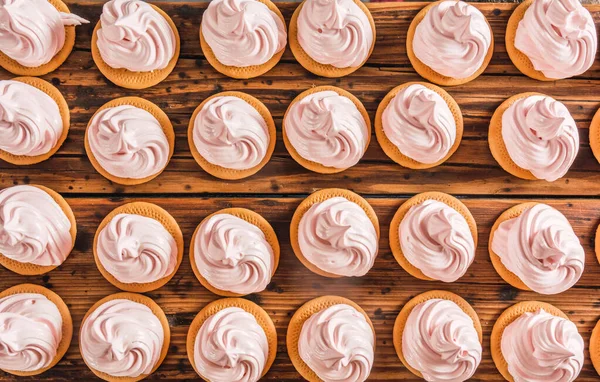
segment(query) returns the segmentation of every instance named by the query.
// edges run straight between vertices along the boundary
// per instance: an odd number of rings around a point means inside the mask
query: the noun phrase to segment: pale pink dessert
[[[148,306],[126,299],[114,299],[104,303],[94,310],[83,322],[80,333],[80,350],[87,365],[96,370],[107,374],[113,377],[135,377],[150,374],[159,361],[164,341],[164,332],[161,322]]]
[[[460,382],[468,380],[472,377],[481,361],[482,357],[482,347],[472,319],[454,302],[443,299],[432,299],[421,303],[414,307],[408,316],[402,336],[402,354],[409,365],[420,372],[426,381],[445,381]]]
[[[518,24],[514,44],[516,48],[527,56],[532,63],[535,70],[541,71],[546,78],[559,79],[575,76],[583,73],[591,67],[594,61],[597,49],[597,34],[593,18],[588,10],[583,6],[579,0],[535,0],[526,11],[523,18]]]
[[[271,138],[266,121],[256,109],[246,101],[238,97],[232,96],[218,96],[209,100],[198,113],[194,121],[193,132],[193,142],[197,151],[208,162],[228,169],[241,170],[250,169],[260,164],[266,155]]]
[[[462,1],[446,0],[435,4],[427,12],[424,18],[416,27],[412,44],[414,54],[421,62],[441,75],[457,79],[464,79],[472,76],[481,68],[492,44],[492,33],[484,15],[474,6]]]
[[[297,39],[303,50],[315,61],[321,64],[334,66],[338,68],[357,67],[367,60],[370,54],[374,41],[375,32],[366,13],[352,0],[304,0],[297,19]]]
[[[217,60],[224,65],[242,67],[265,64],[276,54],[286,47],[287,39],[287,34],[285,25],[282,19],[265,4],[257,0],[213,0],[209,5],[202,17],[201,30],[203,38],[210,47]]]
[[[103,61],[114,69],[123,68],[133,72],[147,72],[166,68],[174,55],[177,43],[175,34],[168,21],[155,9],[149,4],[140,0],[110,0],[104,4],[102,14],[100,18],[101,27],[97,32],[97,45]]]
[[[541,294],[556,294],[567,290],[577,282],[583,273],[585,261],[585,253],[577,236],[565,216],[555,209],[545,204],[537,204],[522,212],[518,217],[506,220],[500,224],[494,233],[491,245],[494,253],[499,256],[504,266],[518,277],[530,289]]]
[[[303,257],[311,263],[323,271],[341,276],[363,276],[372,268],[378,251],[378,235],[375,227],[363,209],[357,204],[343,197],[333,197],[321,202],[313,204],[300,220],[298,231],[298,243]]]
[[[141,108],[130,105],[122,105],[104,109],[95,114],[88,127],[87,136],[89,147],[95,159],[104,170],[115,177],[131,179],[142,179],[160,173],[166,166],[170,157],[170,147],[167,137],[158,120],[149,112]]]
[[[63,48],[65,41],[65,26],[76,26],[89,21],[70,13],[59,12],[48,0],[0,0],[0,50],[9,57],[25,67],[36,67],[46,64]]]
[[[177,244],[174,238],[159,221],[148,217],[132,214],[117,214],[102,230],[98,236],[96,248],[97,257],[104,268],[121,283],[148,283],[156,281],[171,274],[177,264],[178,253]]]
[[[23,372],[33,372],[48,367],[56,357],[58,348],[62,338],[62,327],[63,321],[59,310],[56,305],[42,294],[32,293],[18,293],[0,299],[0,369],[5,370]]]
[[[20,185],[3,189],[0,193],[0,254],[15,261],[43,266],[57,266],[63,263],[69,254],[73,246],[73,240],[70,232],[71,222],[63,210],[49,194],[37,187],[26,185]]]
[[[520,167],[531,172],[537,178],[552,182],[564,176],[576,158],[579,147],[579,133],[573,118],[564,104],[550,97],[542,95],[532,95],[517,100],[505,110],[502,116],[502,137],[511,159]]]
[[[267,337],[264,331],[253,315],[237,307],[229,307],[219,311],[208,318],[202,325],[195,339],[194,346],[194,366],[203,379],[208,381],[247,382],[255,382],[260,380],[267,362],[269,349]]]
[[[367,380],[373,365],[375,341],[373,331],[363,314],[351,306],[344,304],[337,304],[313,314],[303,323],[298,342],[298,351],[301,358],[319,378],[326,382],[342,381],[351,382],[361,382]]]
[[[286,114],[284,122],[285,133],[290,143],[302,158],[318,163],[324,166],[342,169],[348,168],[358,163],[364,154],[369,137],[369,130],[366,122],[356,105],[348,98],[343,96],[332,90],[328,90],[309,94],[290,106]]]
[[[453,146],[456,140],[457,130],[455,118],[446,101],[436,92],[420,84],[412,84],[398,92],[385,109],[382,115],[382,124],[385,135],[398,149],[402,154],[420,163],[429,164],[437,163],[445,157]]]
[[[1,80],[0,85],[0,149],[14,155],[33,156],[44,155],[56,147],[63,132],[63,122],[58,105],[48,94],[33,86],[19,81],[9,80]]]
[[[536,312],[525,312],[504,329],[501,339],[501,352],[507,363],[508,371],[513,378],[514,382],[570,382],[575,380],[579,374],[584,364],[584,342],[574,323],[565,318],[554,316],[541,309]]]
[[[442,202],[434,200],[427,200],[410,208],[399,225],[399,236],[402,253],[408,262],[417,268],[426,276],[432,279],[447,282],[455,281],[464,275],[475,258],[475,242],[467,221],[459,212]]]

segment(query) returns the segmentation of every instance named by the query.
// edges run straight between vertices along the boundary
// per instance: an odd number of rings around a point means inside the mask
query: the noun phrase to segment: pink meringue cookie
[[[233,215],[225,213],[217,213],[201,223],[195,235],[194,245],[194,261],[199,272],[212,286],[218,289],[244,295],[263,291],[270,282],[274,271],[275,261],[273,249],[267,240],[264,233],[259,227]]]
[[[372,27],[368,15],[352,0],[304,0],[297,19],[297,38],[301,47],[313,60],[325,65],[331,65],[337,68],[357,67],[363,64],[369,56],[374,43],[375,32]]]
[[[104,4],[102,14],[100,18],[101,28],[97,30],[97,46],[103,61],[114,69],[124,68],[133,72],[147,72],[166,68],[174,55],[177,43],[175,34],[168,21],[155,9],[149,4],[140,0],[110,0]]]
[[[298,244],[303,257],[311,263],[323,271],[341,276],[363,276],[372,268],[378,251],[378,234],[373,224],[363,209],[357,204],[343,197],[333,197],[321,202],[313,204],[300,219],[298,230]]]
[[[567,319],[549,314],[540,308],[537,312],[525,312],[504,329],[501,339],[501,352],[507,363],[508,370],[515,382],[570,382],[575,380],[579,374],[584,364],[584,342],[575,324]]]
[[[140,179],[155,175],[163,170],[169,161],[171,148],[166,135],[159,122],[151,113],[141,108],[130,105],[123,105],[99,110],[90,121],[86,135],[89,147],[94,157],[101,167],[110,174],[119,178]]]
[[[36,67],[46,64],[63,48],[65,41],[65,26],[78,26],[89,21],[70,13],[59,12],[48,0],[0,0],[0,50],[9,57],[25,67]]]
[[[246,101],[236,96],[217,96],[208,100],[196,116],[194,122],[192,135],[195,148],[205,160],[215,165],[230,169],[241,170],[250,169],[260,164],[267,154],[271,138],[266,121],[254,107]]]
[[[540,203],[526,209],[517,217],[502,222],[494,232],[491,246],[494,253],[499,256],[504,266],[518,277],[530,289],[541,294],[556,294],[567,290],[577,282],[583,273],[585,261],[585,252],[567,219],[557,210],[545,204]]]
[[[319,378],[326,382],[342,381],[351,382],[362,382],[368,379],[374,360],[374,336],[373,331],[363,314],[350,305],[342,304],[337,304],[313,314],[304,322],[299,336],[298,351],[301,358]]]
[[[425,381],[443,381],[460,382],[468,380],[472,377],[481,361],[482,355],[482,347],[472,319],[454,302],[443,299],[432,299],[421,303],[414,307],[408,316],[402,336],[402,352],[407,363],[422,374]]]
[[[579,0],[535,0],[526,11],[523,18],[519,23],[516,32],[514,46],[529,58],[533,65],[535,70],[541,71],[546,78],[557,79],[567,78],[581,74],[588,70],[594,62],[597,49],[597,35],[594,21],[589,11],[583,6]]]
[[[255,382],[260,380],[267,362],[269,349],[267,337],[264,331],[253,315],[237,307],[229,307],[219,311],[207,319],[202,325],[195,339],[194,346],[194,366],[204,380],[214,382]]]
[[[0,149],[14,155],[34,156],[46,154],[56,147],[62,135],[64,126],[58,105],[48,94],[33,86],[20,81],[8,80],[1,80],[0,85]]]
[[[244,67],[265,64],[276,54],[285,48],[287,41],[287,34],[285,24],[278,14],[270,10],[267,5],[257,0],[213,0],[209,5],[202,17],[201,30],[203,38],[210,47],[218,61],[226,66]]]
[[[304,159],[318,163],[324,166],[342,169],[348,168],[358,163],[366,150],[366,146],[370,138],[366,121],[357,107],[350,99],[331,90],[326,90],[309,94],[291,105],[286,114],[284,121],[285,133],[290,143],[300,156]]]
[[[420,84],[412,84],[398,92],[385,109],[382,115],[382,124],[385,135],[399,150],[402,154],[420,163],[429,164],[436,163],[445,158],[456,141],[457,129],[454,116],[445,100],[436,92]]]
[[[62,329],[63,321],[59,310],[56,305],[42,294],[34,293],[19,293],[0,298],[0,369],[23,372],[33,372],[48,367],[56,357],[58,348],[62,338]]]
[[[62,209],[49,194],[37,187],[26,185],[20,185],[3,189],[0,193],[0,252],[3,256],[22,263],[28,263],[43,266],[57,266],[63,263],[73,247],[73,240],[70,232],[71,222]]]
[[[492,33],[484,15],[475,7],[463,1],[446,0],[436,3],[428,10],[424,18],[416,27],[412,45],[415,56],[424,64],[443,76],[459,79],[467,78],[475,74],[482,66],[492,44]]]
[[[96,249],[98,258],[103,267],[121,283],[148,283],[156,281],[171,274],[177,265],[178,250],[176,241],[160,222],[148,217],[132,214],[117,214],[99,233]]]
[[[442,202],[430,199],[410,208],[399,225],[399,235],[402,252],[407,261],[417,268],[426,276],[435,280],[440,280],[446,282],[452,282],[463,276],[475,258],[475,242],[469,226],[465,218],[453,208]]]
[[[517,100],[505,110],[502,116],[502,137],[511,159],[520,167],[531,172],[537,178],[552,182],[564,176],[574,161],[579,149],[579,135],[577,127],[573,118],[564,104],[544,95],[531,95]]]
[[[80,349],[85,362],[94,369],[114,377],[135,377],[150,374],[159,361],[164,341],[164,332],[161,322],[148,306],[126,299],[114,299],[104,303],[94,310],[83,322],[80,333]]]

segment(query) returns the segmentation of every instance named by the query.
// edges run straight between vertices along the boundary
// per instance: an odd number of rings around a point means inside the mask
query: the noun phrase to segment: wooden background
[[[494,30],[496,46],[492,62],[484,74],[469,84],[447,89],[462,108],[465,124],[463,143],[446,164],[430,170],[414,171],[401,168],[386,157],[374,137],[366,154],[358,165],[338,175],[320,175],[307,171],[293,161],[286,151],[279,132],[274,156],[259,174],[243,181],[222,181],[204,173],[190,155],[186,137],[187,125],[194,108],[209,95],[225,90],[242,90],[256,96],[269,107],[280,130],[282,116],[288,104],[300,92],[314,85],[335,85],[350,91],[363,101],[372,119],[378,103],[390,89],[403,82],[420,80],[405,55],[405,36],[409,23],[424,3],[369,4],[377,26],[376,48],[368,63],[354,74],[337,80],[315,77],[296,63],[288,49],[279,65],[262,77],[244,81],[225,78],[212,69],[200,52],[198,30],[205,3],[156,3],[174,19],[182,38],[182,55],[173,73],[161,84],[143,91],[122,90],[106,80],[97,69],[90,55],[90,34],[102,11],[97,2],[68,2],[73,12],[93,22],[77,29],[76,47],[67,62],[55,72],[43,77],[61,89],[70,107],[72,123],[67,143],[50,160],[34,166],[18,167],[0,161],[0,188],[21,184],[43,184],[63,194],[74,210],[79,229],[76,247],[64,265],[44,276],[26,277],[1,269],[0,290],[25,281],[47,286],[63,297],[73,314],[76,334],[83,315],[98,299],[118,291],[100,275],[94,264],[91,245],[98,223],[114,208],[133,199],[154,202],[168,210],[180,224],[186,242],[186,255],[177,275],[165,286],[149,294],[167,313],[172,329],[171,347],[164,363],[150,379],[196,379],[184,349],[187,329],[196,312],[217,297],[203,288],[192,274],[187,249],[194,228],[206,215],[231,205],[253,209],[270,221],[278,235],[282,250],[280,265],[268,290],[247,297],[264,307],[276,323],[279,339],[277,359],[265,379],[283,381],[300,379],[285,351],[285,333],[290,317],[303,302],[321,295],[334,294],[351,298],[366,310],[376,327],[377,351],[370,380],[418,380],[399,362],[392,344],[392,325],[402,305],[416,294],[435,288],[447,289],[466,298],[479,314],[484,330],[484,358],[473,380],[502,381],[488,352],[491,327],[502,310],[518,301],[539,299],[553,304],[567,313],[577,325],[587,344],[593,327],[600,316],[600,268],[593,250],[594,233],[600,219],[600,167],[589,147],[587,130],[592,115],[600,105],[600,65],[597,61],[589,71],[579,78],[543,83],[523,77],[511,63],[504,48],[503,35],[513,4],[478,4]],[[579,283],[568,291],[555,297],[514,290],[495,273],[486,250],[490,227],[502,210],[525,200],[545,201],[565,213],[586,249],[586,269]],[[288,224],[297,205],[311,191],[332,186],[348,188],[365,196],[377,211],[382,229],[379,255],[371,272],[363,278],[328,279],[311,273],[294,257],[289,242]],[[581,135],[581,148],[577,159],[566,177],[554,183],[523,181],[506,174],[494,161],[487,146],[487,128],[493,110],[507,97],[525,91],[540,91],[563,101],[576,119]],[[433,190],[451,193],[461,198],[471,210],[479,227],[479,244],[475,262],[463,278],[452,284],[420,281],[405,273],[390,254],[387,231],[394,212],[406,198],[420,192]],[[112,183],[96,173],[85,155],[83,141],[86,124],[96,109],[109,100],[124,95],[140,95],[158,104],[171,117],[177,136],[174,156],[163,175],[146,184],[129,188]],[[53,369],[29,380],[86,380],[95,378],[81,360],[76,336],[66,357]],[[586,362],[579,381],[599,380],[586,351]],[[288,21],[297,4],[278,4]],[[598,24],[600,6],[589,6]],[[0,79],[11,79],[11,74],[0,69]],[[12,376],[0,372],[0,379],[9,380]]]

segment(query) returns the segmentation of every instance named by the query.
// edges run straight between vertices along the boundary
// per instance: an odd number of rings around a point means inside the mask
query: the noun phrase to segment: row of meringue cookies
[[[459,382],[469,380],[475,373],[482,359],[482,327],[476,311],[460,296],[447,291],[433,290],[414,297],[402,307],[393,327],[393,343],[400,360],[408,370],[427,381],[451,380]],[[96,376],[110,382],[124,378],[132,382],[142,380],[157,370],[167,355],[171,335],[167,317],[159,305],[149,297],[135,293],[116,293],[99,300],[86,313],[80,326],[79,347],[83,360]],[[357,304],[347,298],[336,296],[322,296],[306,302],[293,314],[287,329],[287,352],[295,368],[308,382],[335,381],[362,382],[368,379],[375,360],[376,333],[368,314]],[[208,303],[190,324],[186,342],[188,359],[199,376],[209,382],[256,382],[266,374],[273,363],[277,352],[277,332],[272,319],[264,309],[249,300],[238,298],[225,298]],[[549,304],[536,301],[524,301],[509,307],[498,317],[491,334],[491,354],[498,370],[508,381],[555,381],[570,382],[576,379],[584,365],[584,342],[576,327],[561,310]],[[69,310],[62,298],[47,288],[30,284],[21,284],[0,292],[0,342],[7,351],[0,351],[0,369],[15,375],[28,376],[41,374],[57,364],[70,346],[74,326]],[[589,348],[595,369],[600,373],[600,321],[592,332]]]

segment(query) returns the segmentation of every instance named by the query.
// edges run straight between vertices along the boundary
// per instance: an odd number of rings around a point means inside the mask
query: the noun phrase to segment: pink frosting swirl
[[[313,60],[325,65],[331,65],[338,68],[357,67],[367,60],[374,42],[374,32],[367,14],[352,0],[305,0],[297,18],[297,38],[301,47]]]
[[[451,207],[442,202],[434,200],[427,200],[410,208],[399,225],[399,237],[403,255],[409,262],[429,278],[446,282],[452,282],[463,276],[475,258],[475,243],[467,221],[462,215]]]
[[[194,345],[194,364],[200,375],[208,381],[237,382],[256,382],[261,378],[268,358],[269,348],[266,334],[253,315],[237,307],[229,307],[221,310],[208,318],[202,325],[196,337]]]
[[[28,372],[36,371],[49,366],[57,355],[57,350],[62,338],[62,327],[63,321],[57,306],[43,295],[35,293],[18,293],[0,299],[0,369],[13,371]]]
[[[0,0],[0,50],[9,57],[25,67],[36,67],[46,64],[63,48],[65,41],[65,26],[80,25],[89,21],[70,13],[59,12],[48,0]]]
[[[286,135],[290,143],[301,157],[328,167],[345,169],[357,164],[364,154],[369,137],[369,131],[365,120],[357,107],[350,99],[330,90],[309,94],[290,106],[286,114],[284,122]]]
[[[97,46],[103,61],[114,69],[123,68],[135,72],[147,72],[166,68],[174,55],[177,43],[175,33],[166,19],[149,4],[139,0],[110,0],[104,4],[101,19],[101,27],[97,32]]]
[[[166,167],[170,156],[170,146],[166,135],[159,122],[152,114],[145,110],[131,105],[123,105],[104,109],[98,112],[89,123],[87,134],[87,138],[90,149],[97,161],[104,170],[116,177],[134,179],[142,179],[159,173]]]
[[[462,1],[447,0],[433,5],[427,12],[424,18],[416,27],[412,45],[414,54],[419,60],[432,69],[442,75],[458,79],[468,78],[477,72],[483,64],[492,42],[492,34],[484,15],[475,7]]]
[[[515,38],[515,47],[526,55],[531,61],[535,69],[542,72],[547,78],[560,79],[575,76],[581,74],[590,68],[594,61],[597,49],[597,34],[593,19],[589,11],[583,6],[579,0],[535,0],[527,10],[523,18],[518,25]]]
[[[213,0],[203,14],[201,26],[202,35],[219,62],[227,66],[244,67],[265,64],[277,53],[286,47],[287,35],[285,24],[277,14],[269,9],[267,5],[257,0]]]
[[[241,170],[250,169],[260,164],[266,155],[271,139],[266,121],[256,109],[246,101],[236,96],[218,96],[208,100],[195,118],[193,129],[193,141],[196,148],[204,159],[213,164],[230,169]]]
[[[550,97],[542,95],[532,95],[517,100],[509,107],[505,111],[502,116],[502,137],[511,159],[520,167],[531,172],[537,178],[552,182],[564,176],[574,161],[579,150],[579,135],[577,127],[573,118],[564,104]]]
[[[406,156],[421,163],[432,164],[442,160],[448,153],[456,141],[456,121],[446,101],[436,92],[420,84],[413,84],[398,92],[385,109],[382,115],[383,130],[387,138]]]
[[[63,132],[63,122],[58,105],[48,94],[33,86],[19,81],[9,80],[1,80],[0,85],[0,149],[14,155],[34,156],[46,154],[56,146]]]
[[[8,187],[0,192],[0,253],[6,257],[22,263],[28,263],[43,266],[57,266],[63,263],[73,247],[73,240],[70,233],[71,223],[63,210],[49,194],[37,187],[26,185]]]
[[[96,249],[98,258],[103,267],[121,283],[147,283],[156,281],[171,274],[177,264],[178,249],[176,241],[160,222],[148,217],[132,214],[117,214],[101,231],[98,237]]]
[[[585,252],[567,219],[557,210],[545,204],[537,204],[532,207],[526,209],[517,217],[502,222],[495,231],[492,241],[492,250],[499,257],[506,268],[517,276],[530,289],[541,294],[556,294],[567,290],[577,282],[583,273],[585,261]]]
[[[378,237],[375,227],[363,209],[357,204],[343,197],[332,197],[322,202],[313,204],[300,220],[298,231],[298,243],[303,257],[318,268],[326,272],[342,276],[363,276],[372,268],[378,251]]]
[[[501,339],[501,352],[508,365],[508,370],[515,382],[570,382],[575,380],[579,374],[584,364],[584,342],[574,323],[565,318],[554,316],[541,309],[536,312],[525,312],[504,329]]]
[[[205,220],[197,230],[194,243],[194,258],[197,268],[203,277],[215,288],[240,294],[248,294],[263,291],[270,282],[274,267],[274,253],[263,232],[260,228],[238,217],[224,213],[218,213]]]
[[[407,363],[422,374],[425,381],[445,381],[460,382],[468,380],[472,377],[481,361],[482,355],[482,347],[472,319],[454,302],[442,299],[432,299],[421,303],[414,307],[408,317],[402,336],[402,352]]]
[[[373,365],[374,357],[374,336],[373,331],[363,314],[351,306],[344,304],[337,304],[313,314],[303,323],[298,343],[298,350],[301,358],[319,378],[326,382],[342,381],[349,382],[361,382],[367,380]]]
[[[164,332],[161,322],[148,306],[126,299],[114,299],[104,303],[94,310],[83,322],[80,333],[80,347],[82,355],[88,365],[94,369],[116,377],[135,377],[150,374],[159,361],[164,341]]]

